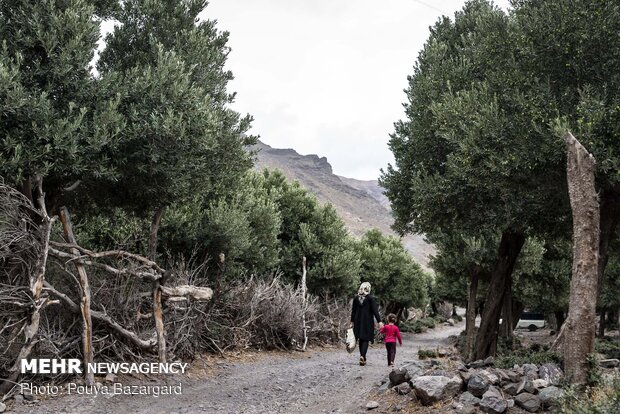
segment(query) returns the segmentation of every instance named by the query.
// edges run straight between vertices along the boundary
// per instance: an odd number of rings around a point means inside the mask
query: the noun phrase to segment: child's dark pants
[[[396,352],[396,342],[389,342],[385,343],[387,354],[388,365],[390,365],[394,363]]]

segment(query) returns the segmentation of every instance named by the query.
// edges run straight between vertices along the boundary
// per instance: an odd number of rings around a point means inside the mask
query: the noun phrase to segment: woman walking
[[[355,337],[359,344],[360,358],[360,365],[366,365],[366,356],[369,344],[374,341],[374,330],[375,324],[373,318],[379,323],[379,328],[384,327],[379,314],[377,304],[373,296],[370,295],[371,286],[369,282],[365,282],[360,285],[357,296],[353,301],[351,316],[351,325],[353,329]]]

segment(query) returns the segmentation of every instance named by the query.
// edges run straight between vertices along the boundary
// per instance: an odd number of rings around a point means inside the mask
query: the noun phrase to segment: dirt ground
[[[365,406],[373,389],[377,387],[377,382],[386,377],[390,370],[387,366],[385,351],[382,344],[376,344],[369,350],[367,366],[359,366],[357,353],[348,354],[344,349],[314,349],[304,353],[266,353],[244,360],[222,359],[209,359],[206,371],[199,376],[195,367],[190,376],[169,376],[138,382],[145,385],[160,384],[164,383],[182,385],[182,394],[173,396],[131,395],[111,395],[87,396],[74,394],[51,397],[35,402],[9,402],[9,412],[35,414],[68,413],[82,414],[127,413],[171,414],[194,413],[352,413],[367,412]],[[464,329],[464,322],[452,327],[439,327],[422,334],[404,334],[404,345],[397,350],[396,365],[402,365],[417,361],[417,349],[444,345],[449,335],[456,335]],[[137,383],[135,379],[126,383]]]

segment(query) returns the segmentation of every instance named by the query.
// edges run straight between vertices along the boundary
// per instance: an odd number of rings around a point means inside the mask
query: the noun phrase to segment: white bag
[[[354,350],[356,345],[356,341],[353,330],[352,328],[349,328],[346,333],[346,348],[349,353],[352,353]]]

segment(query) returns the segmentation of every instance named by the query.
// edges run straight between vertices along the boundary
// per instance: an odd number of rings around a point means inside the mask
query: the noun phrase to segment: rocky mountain
[[[302,155],[291,149],[281,149],[273,148],[259,141],[254,149],[258,149],[256,169],[268,168],[281,170],[288,179],[297,181],[311,192],[315,194],[321,203],[332,203],[354,236],[360,236],[366,231],[376,227],[386,234],[397,235],[389,228],[392,222],[389,201],[376,180],[365,181],[343,177],[334,174],[331,166],[325,157],[320,157],[316,155]],[[423,235],[405,236],[402,240],[404,245],[416,261],[427,269],[429,256],[435,252],[434,247],[424,241]]]

